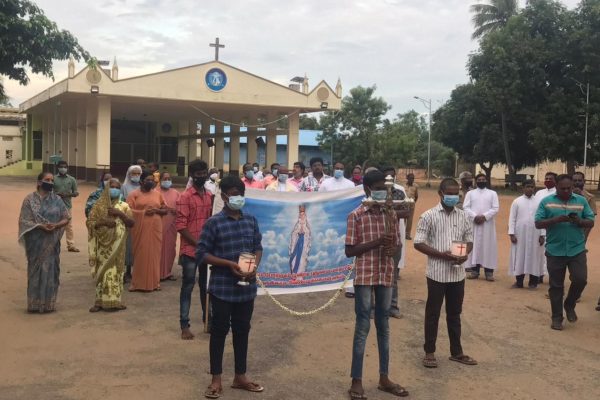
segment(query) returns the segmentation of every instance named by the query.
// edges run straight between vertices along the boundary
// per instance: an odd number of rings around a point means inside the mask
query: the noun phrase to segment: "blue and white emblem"
[[[208,88],[212,91],[218,92],[224,89],[227,83],[227,77],[224,71],[219,68],[212,68],[206,73],[205,78],[205,82]]]

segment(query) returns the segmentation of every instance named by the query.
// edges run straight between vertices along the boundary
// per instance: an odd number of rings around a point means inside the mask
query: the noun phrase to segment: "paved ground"
[[[93,283],[89,275],[85,253],[63,253],[58,312],[48,315],[26,315],[26,264],[23,249],[16,244],[17,220],[22,200],[35,186],[35,181],[1,177],[4,216],[0,228],[0,314],[0,399],[15,400],[50,399],[199,399],[208,382],[208,336],[200,333],[199,306],[193,308],[193,327],[198,339],[188,343],[179,339],[178,318],[179,281],[165,283],[161,293],[125,293],[124,300],[129,308],[124,313],[88,313],[94,297]],[[500,264],[497,282],[468,281],[463,314],[463,344],[465,351],[481,363],[474,368],[448,362],[448,344],[444,320],[440,322],[438,349],[439,369],[427,370],[421,366],[424,304],[426,293],[424,273],[425,258],[414,251],[409,241],[407,267],[400,282],[404,320],[391,320],[391,376],[410,389],[412,399],[596,399],[600,398],[600,313],[593,310],[600,291],[600,235],[594,230],[589,243],[589,284],[577,309],[580,321],[561,332],[550,331],[549,303],[544,297],[547,286],[535,291],[509,289],[512,282],[506,274],[509,243],[505,231],[511,196],[501,196],[501,210],[497,223]],[[353,326],[353,302],[342,297],[331,309],[311,318],[296,318],[282,313],[267,297],[257,299],[251,337],[249,363],[251,376],[267,388],[263,394],[246,394],[226,388],[223,399],[344,399],[348,388]],[[365,365],[365,388],[370,399],[389,399],[393,396],[377,392],[377,351],[373,327],[369,340]],[[93,186],[83,185],[74,206],[76,240],[85,251],[84,202]],[[322,304],[329,297],[329,293],[283,296],[283,301],[301,310]],[[434,192],[424,190],[417,206],[417,214],[434,205],[437,200]],[[231,380],[233,364],[229,340],[225,358],[225,381]]]

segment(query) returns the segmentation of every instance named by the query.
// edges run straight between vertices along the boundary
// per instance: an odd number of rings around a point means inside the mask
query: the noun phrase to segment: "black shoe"
[[[576,322],[578,319],[577,315],[574,308],[572,308],[564,307],[566,315],[568,321],[572,323]]]
[[[563,330],[563,328],[562,319],[558,320],[552,320],[551,328],[555,330]]]

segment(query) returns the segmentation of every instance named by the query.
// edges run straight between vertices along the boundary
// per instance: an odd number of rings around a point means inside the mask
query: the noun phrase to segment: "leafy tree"
[[[350,95],[343,98],[340,112],[327,112],[323,114],[319,122],[323,133],[316,138],[323,148],[331,149],[333,145],[333,159],[340,160],[349,165],[372,163],[377,139],[375,136],[382,125],[384,116],[390,107],[382,98],[374,96],[376,86],[366,87],[359,86],[350,90]]]
[[[41,9],[29,0],[0,0],[0,73],[25,85],[30,81],[25,68],[29,67],[33,73],[40,73],[53,79],[52,60],[65,60],[72,56],[78,60],[81,58],[88,59],[89,55],[79,44],[77,40],[67,31],[58,29],[57,25],[46,17]],[[0,98],[5,97],[4,87],[0,81]]]
[[[317,118],[313,116],[308,116],[305,114],[301,114],[299,117],[299,121],[300,129],[311,130],[316,130],[320,129],[319,122]]]
[[[417,158],[417,149],[425,144],[425,148],[428,133],[426,124],[424,118],[415,111],[412,110],[403,114],[398,114],[396,118],[392,121],[384,120],[383,125],[376,137],[376,151],[372,159],[372,164],[379,165],[385,164],[399,166],[406,165],[416,159],[418,166],[424,166],[426,161],[426,153],[424,159]]]
[[[432,138],[451,148],[463,158],[467,163],[480,163],[489,179],[493,165],[504,161],[499,116],[486,97],[484,90],[473,83],[458,86],[452,91],[450,100],[448,101],[433,114]]]
[[[569,172],[574,172],[575,166],[583,164],[585,136],[585,113],[589,113],[587,164],[592,165],[600,161],[600,0],[583,0],[575,11],[568,11],[554,2],[548,2],[532,4],[527,8],[525,16],[535,22],[536,34],[543,32],[551,32],[544,36],[551,52],[550,59],[555,61],[548,63],[547,94],[544,112],[539,115],[537,126],[533,131],[533,142],[543,158],[566,161]],[[589,83],[590,104],[586,111],[587,83]]]
[[[475,30],[472,35],[472,39],[478,39],[491,32],[501,29],[507,24],[509,19],[518,13],[518,0],[490,0],[490,4],[481,3],[472,5],[470,9],[473,14],[472,21],[475,27]]]

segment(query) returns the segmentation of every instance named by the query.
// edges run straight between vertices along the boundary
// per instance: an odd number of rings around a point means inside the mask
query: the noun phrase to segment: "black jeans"
[[[210,340],[210,372],[213,376],[222,374],[222,366],[224,349],[226,337],[231,326],[233,338],[235,369],[235,374],[245,374],[247,365],[248,338],[251,325],[250,324],[252,316],[254,304],[254,299],[250,301],[238,303],[228,302],[220,299],[210,294],[212,314],[212,324]]]
[[[428,295],[426,304],[425,315],[425,338],[424,351],[427,353],[435,353],[436,349],[436,344],[441,307],[445,298],[446,308],[446,318],[448,333],[450,344],[450,351],[452,356],[458,356],[463,354],[463,352],[460,340],[461,334],[461,322],[460,317],[464,296],[464,289],[465,281],[445,283],[438,282],[431,279],[427,278]]]
[[[564,301],[564,307],[574,309],[576,305],[576,301],[581,295],[587,283],[587,251],[584,251],[573,257],[557,257],[546,254],[550,288],[548,291],[550,299],[552,311],[552,320],[563,320],[563,307],[564,283],[567,267],[569,271],[569,278],[571,282],[567,295]]]
[[[199,270],[198,283],[200,290],[200,301],[202,309],[202,321],[204,322],[206,318],[207,272],[207,264],[203,264],[197,265],[195,258],[184,255],[181,255],[180,259],[180,263],[182,267],[182,281],[180,293],[180,323],[181,329],[188,328],[190,327],[189,320],[189,315],[191,304],[191,298],[196,279],[196,270]]]

